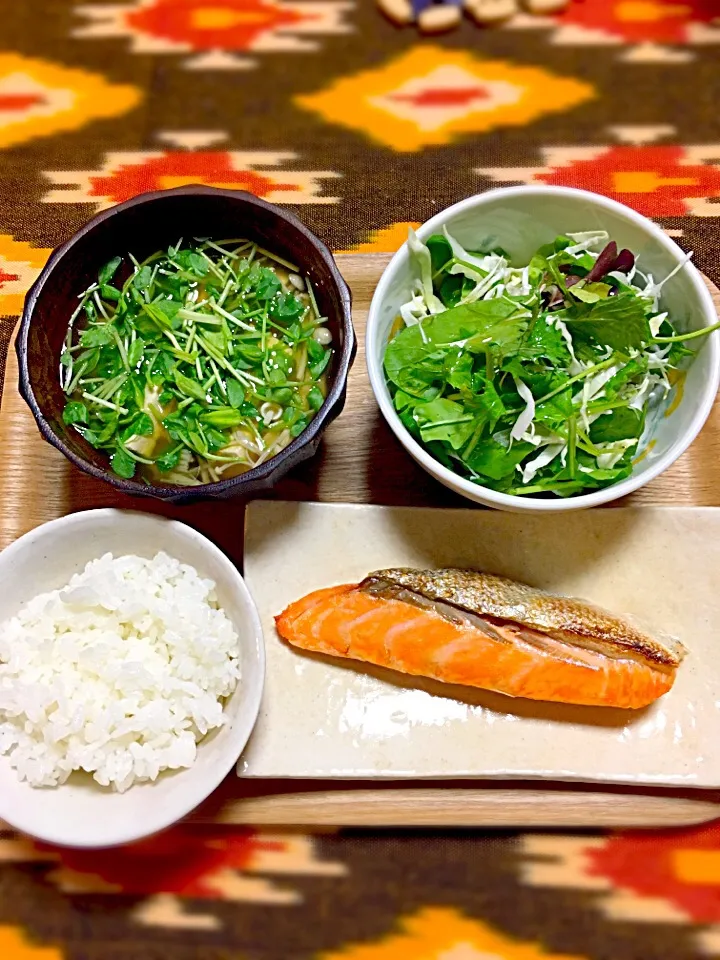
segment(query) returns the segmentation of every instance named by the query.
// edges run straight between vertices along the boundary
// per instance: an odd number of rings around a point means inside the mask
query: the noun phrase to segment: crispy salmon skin
[[[402,568],[374,571],[360,583],[320,589],[291,604],[276,620],[278,632],[289,643],[305,650],[363,661],[414,675],[491,690],[511,696],[547,701],[634,709],[645,707],[670,690],[686,650],[678,641],[657,639],[624,619],[579,600],[556,596],[508,579],[465,569],[415,570]]]

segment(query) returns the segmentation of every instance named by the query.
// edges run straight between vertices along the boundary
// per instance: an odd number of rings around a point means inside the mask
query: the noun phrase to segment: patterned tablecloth
[[[687,248],[710,276],[720,280],[720,253],[713,239],[720,214],[719,24],[718,0],[574,0],[564,13],[542,17],[523,12],[500,28],[482,29],[467,17],[456,30],[431,38],[392,24],[367,0],[0,0],[0,318],[0,365],[24,294],[51,250],[95,212],[143,191],[200,182],[244,189],[290,207],[338,251],[392,251],[402,242],[408,223],[418,223],[445,205],[494,185],[536,182],[580,186],[616,197],[657,220]],[[676,833],[604,836],[443,834],[271,834],[186,826],[127,850],[96,854],[57,851],[6,834],[0,841],[0,959],[5,960],[140,960],[286,960],[291,957],[321,960],[676,960],[720,954],[720,834],[715,826]]]

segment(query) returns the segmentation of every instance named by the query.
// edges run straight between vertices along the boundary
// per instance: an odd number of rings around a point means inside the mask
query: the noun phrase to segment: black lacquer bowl
[[[143,194],[97,215],[53,254],[26,299],[16,346],[20,372],[20,392],[32,410],[43,437],[82,470],[124,492],[176,502],[249,495],[272,487],[286,472],[316,453],[325,427],[344,409],[348,373],[357,347],[351,319],[351,294],[328,248],[293,215],[250,194],[197,185]],[[111,471],[107,455],[94,449],[71,427],[63,424],[62,413],[66,400],[59,382],[59,359],[69,319],[83,290],[96,279],[99,268],[114,256],[126,256],[129,251],[140,260],[181,237],[246,237],[299,266],[300,272],[311,279],[321,314],[326,317],[335,347],[326,401],[305,430],[277,455],[244,474],[220,481],[192,487],[149,485],[141,481],[120,478]]]

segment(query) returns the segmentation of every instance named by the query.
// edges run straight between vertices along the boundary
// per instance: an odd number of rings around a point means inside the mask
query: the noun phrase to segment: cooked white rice
[[[0,753],[7,754],[20,779],[40,788],[61,784],[76,770],[88,771],[98,783],[123,792],[137,781],[154,780],[162,770],[189,767],[195,759],[197,742],[210,730],[224,723],[222,699],[233,692],[240,676],[238,636],[226,614],[218,607],[213,581],[201,578],[195,569],[159,552],[152,560],[132,556],[112,557],[111,553],[93,561],[64,588],[35,597],[14,617],[0,624]]]

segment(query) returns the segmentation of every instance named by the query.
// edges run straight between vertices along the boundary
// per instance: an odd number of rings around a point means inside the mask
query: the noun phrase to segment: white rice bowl
[[[20,778],[39,788],[62,785],[75,770],[87,771],[100,784],[123,792],[138,780],[155,780],[162,770],[190,767],[196,758],[196,744],[207,732],[224,724],[222,700],[233,692],[240,677],[238,636],[230,620],[217,605],[214,581],[201,578],[195,568],[159,552],[152,560],[131,555],[115,558],[109,553],[91,562],[63,588],[36,596],[12,618],[0,624],[0,753],[8,754]]]
[[[257,610],[237,569],[213,543],[183,524],[150,515],[114,510],[94,510],[63,517],[26,534],[0,554],[0,752],[0,817],[18,829],[48,841],[73,846],[106,846],[139,839],[171,824],[203,801],[231,770],[245,746],[258,713],[264,674],[264,652]]]

